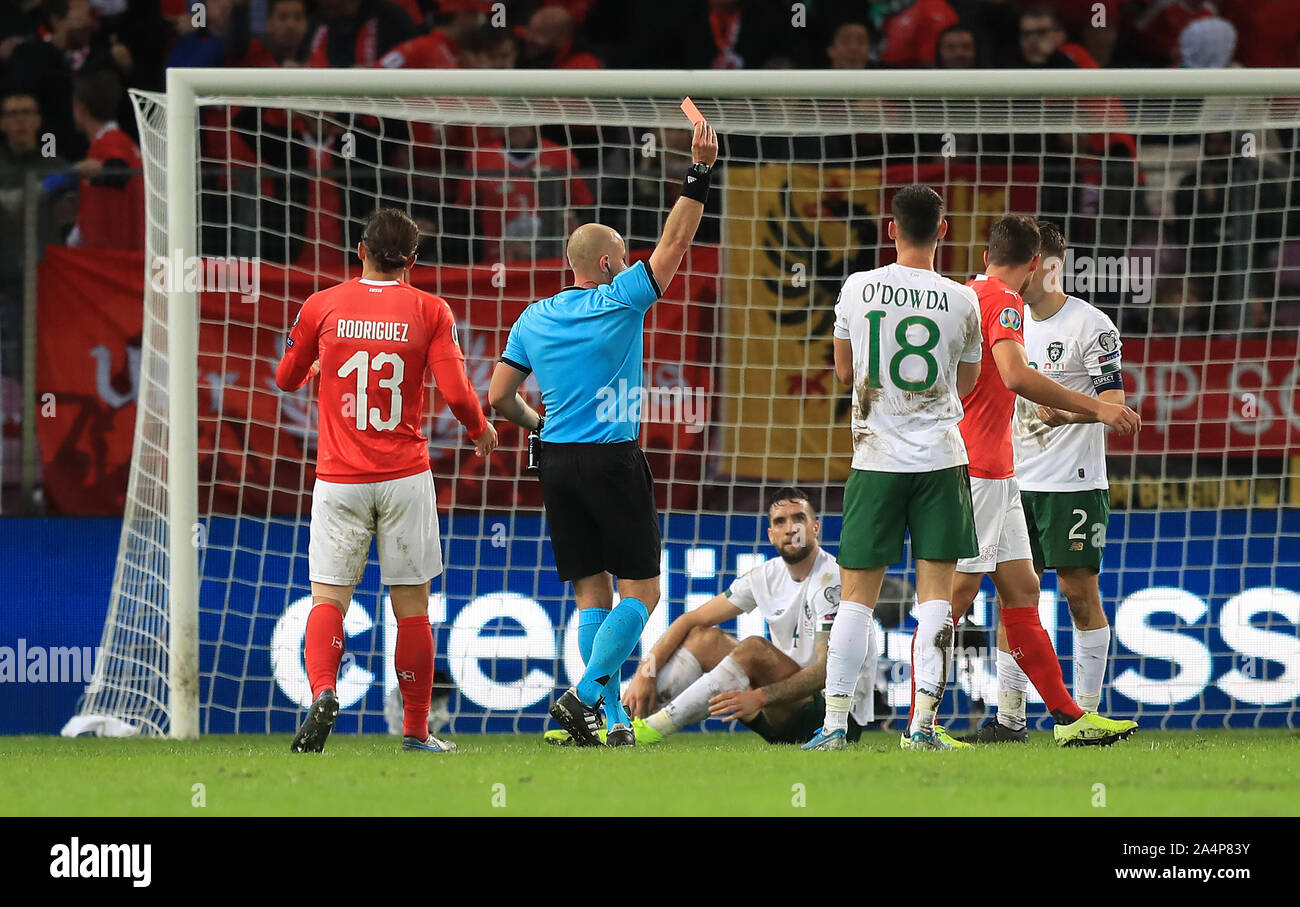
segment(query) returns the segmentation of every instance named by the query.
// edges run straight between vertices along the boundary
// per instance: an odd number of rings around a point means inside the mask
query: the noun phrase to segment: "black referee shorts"
[[[635,441],[611,443],[561,444],[543,442],[540,456],[539,477],[559,580],[569,582],[607,571],[620,579],[648,579],[660,575],[661,536],[654,501],[653,478],[644,455]]]

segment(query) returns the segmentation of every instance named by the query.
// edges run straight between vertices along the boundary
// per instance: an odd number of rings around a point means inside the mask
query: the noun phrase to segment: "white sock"
[[[917,604],[912,614],[918,622],[912,664],[915,687],[915,700],[908,733],[920,732],[932,733],[935,715],[946,685],[948,666],[951,662],[953,629],[951,603],[943,600],[931,600]]]
[[[662,667],[657,670],[655,677],[655,687],[660,702],[670,701],[686,689],[695,681],[703,675],[703,670],[695,656],[682,645],[670,656]]]
[[[1107,659],[1111,642],[1111,629],[1109,625],[1100,628],[1089,630],[1074,629],[1074,697],[1079,706],[1086,711],[1098,712]]]
[[[875,685],[878,671],[879,645],[873,622],[868,629],[868,651],[860,677],[860,681],[868,684],[867,688],[861,691],[866,711],[863,722],[864,726],[875,721],[874,705],[875,697]]]
[[[709,700],[717,694],[732,690],[748,690],[751,682],[742,667],[730,656],[725,656],[716,667],[696,680],[685,690],[658,712],[646,719],[647,723],[662,734],[670,734],[703,720],[708,716]]]
[[[827,657],[826,683],[824,694],[827,703],[824,724],[825,730],[847,729],[848,714],[861,670],[873,647],[875,633],[873,609],[860,602],[841,601],[832,624]]]
[[[997,658],[997,675],[999,687],[997,721],[1005,727],[1016,731],[1026,729],[1026,705],[1029,680],[1010,653],[999,650]]]

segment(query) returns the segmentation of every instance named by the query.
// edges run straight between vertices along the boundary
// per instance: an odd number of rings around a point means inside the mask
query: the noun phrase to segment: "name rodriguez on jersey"
[[[336,326],[337,336],[344,339],[353,339],[406,342],[410,324],[402,322],[387,322],[347,319],[339,319]]]

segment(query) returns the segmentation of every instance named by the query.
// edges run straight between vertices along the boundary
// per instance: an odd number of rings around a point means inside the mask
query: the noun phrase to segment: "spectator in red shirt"
[[[332,67],[372,66],[392,48],[417,36],[418,29],[404,9],[389,0],[320,0],[312,36],[312,52],[324,51]]]
[[[532,257],[532,240],[539,238],[563,238],[582,221],[573,209],[592,206],[594,199],[584,180],[575,175],[580,163],[572,152],[555,142],[542,137],[534,125],[507,127],[504,142],[498,141],[474,152],[469,163],[474,177],[462,184],[461,205],[472,206],[478,215],[479,233],[485,240],[481,260],[498,261],[519,260]]]
[[[879,60],[883,65],[902,68],[916,68],[933,66],[938,35],[945,29],[959,21],[957,13],[946,0],[916,0],[899,10],[899,3],[875,3],[872,12],[874,23],[885,39]]]
[[[1236,27],[1238,35],[1238,59],[1244,65],[1250,67],[1293,67],[1300,64],[1300,57],[1297,53],[1297,43],[1300,39],[1300,0],[1252,0],[1226,4],[1220,13]]]
[[[487,14],[491,12],[491,3],[486,0],[443,0],[440,4],[439,24],[430,32],[397,45],[378,61],[378,65],[387,68],[457,68],[463,42],[470,34],[485,26]]]
[[[240,65],[247,67],[328,67],[328,59],[323,49],[314,50],[307,44],[308,22],[306,0],[269,0],[264,38],[254,38]]]
[[[1050,6],[1057,14],[1067,33],[1081,44],[1101,67],[1108,66],[1117,43],[1125,0],[1039,0],[1039,5]]]
[[[1136,17],[1134,25],[1138,45],[1151,62],[1161,67],[1178,63],[1178,39],[1185,28],[1193,21],[1217,15],[1216,5],[1206,0],[1146,0],[1145,7]],[[1253,4],[1259,0],[1249,0]]]
[[[568,10],[560,6],[548,6],[539,9],[533,14],[523,32],[524,50],[522,64],[528,68],[573,69],[602,69],[602,63],[595,55],[575,46],[575,22]]]
[[[141,157],[138,147],[118,126],[114,118],[122,90],[115,70],[106,69],[77,74],[73,89],[73,114],[77,128],[91,141],[86,157],[77,167],[80,177],[80,206],[76,224],[68,241],[69,245],[100,249],[143,250],[145,237],[144,194]]]
[[[1041,5],[1025,10],[1020,19],[1020,47],[1024,65],[1030,67],[1065,68],[1098,68],[1098,63],[1082,45],[1068,41],[1068,36],[1060,17],[1053,7]]]

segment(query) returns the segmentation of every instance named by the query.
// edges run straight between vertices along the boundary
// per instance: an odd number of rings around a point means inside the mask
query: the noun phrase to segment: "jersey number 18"
[[[940,330],[932,320],[924,316],[914,315],[901,320],[895,330],[895,338],[900,348],[889,361],[889,375],[894,385],[900,389],[913,392],[925,391],[934,384],[938,375],[938,364],[932,353],[940,338]],[[867,313],[870,333],[868,361],[868,385],[873,388],[880,388],[880,325],[886,314],[882,309]],[[925,377],[918,381],[905,380],[901,374],[901,363],[912,355],[922,359],[926,367]],[[907,330],[914,325],[919,325],[926,330],[927,336],[923,344],[914,344],[907,338]]]

